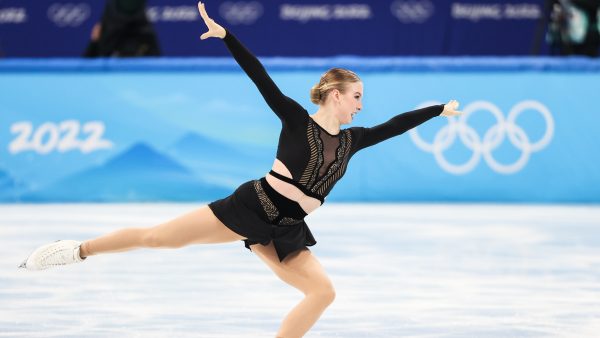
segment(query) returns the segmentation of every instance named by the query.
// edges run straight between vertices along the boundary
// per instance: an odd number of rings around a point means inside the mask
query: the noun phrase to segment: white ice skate
[[[70,240],[61,240],[39,247],[18,267],[30,270],[43,270],[51,267],[81,262],[86,258],[80,258],[80,248],[81,242]]]

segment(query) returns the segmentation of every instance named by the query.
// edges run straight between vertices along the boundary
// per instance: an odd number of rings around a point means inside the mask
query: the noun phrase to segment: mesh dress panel
[[[326,133],[321,131],[319,136],[323,145],[323,162],[319,170],[319,178],[323,177],[327,170],[336,159],[336,154],[340,144],[339,135],[330,135]]]

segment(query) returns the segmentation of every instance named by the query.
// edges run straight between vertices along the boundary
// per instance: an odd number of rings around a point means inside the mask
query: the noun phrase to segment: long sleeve
[[[443,110],[444,105],[435,105],[397,115],[386,122],[370,128],[357,127],[351,128],[354,132],[355,136],[355,147],[354,152],[358,151],[362,149],[376,144],[390,138],[401,134],[423,123],[436,116],[440,115]]]
[[[300,123],[307,113],[305,109],[292,99],[283,94],[268,74],[263,66],[260,62],[230,31],[226,30],[226,35],[223,40],[234,58],[244,71],[254,83],[269,106],[280,119],[282,123],[292,125]]]

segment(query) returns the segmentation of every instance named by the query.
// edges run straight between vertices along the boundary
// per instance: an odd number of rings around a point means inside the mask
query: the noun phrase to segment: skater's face
[[[336,116],[340,122],[340,124],[347,124],[351,123],[354,117],[362,108],[363,84],[362,82],[351,82],[346,84],[344,93],[335,90],[333,94],[336,110]]]

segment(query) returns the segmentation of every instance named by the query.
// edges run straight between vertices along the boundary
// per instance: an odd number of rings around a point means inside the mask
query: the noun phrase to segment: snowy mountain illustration
[[[65,178],[40,191],[25,195],[22,199],[32,201],[88,201],[107,202],[148,201],[206,201],[224,197],[233,190],[198,179],[191,171],[168,156],[160,153],[145,143],[137,143],[120,154],[109,160],[103,165],[80,172]]]
[[[187,167],[191,168],[198,177],[230,187],[234,187],[247,180],[264,176],[271,166],[274,158],[275,150],[269,148],[251,147],[243,144],[237,145],[229,145],[190,131],[165,150],[168,154]]]
[[[0,201],[5,202],[15,201],[18,200],[19,190],[19,185],[14,178],[11,177],[9,173],[0,169]]]

